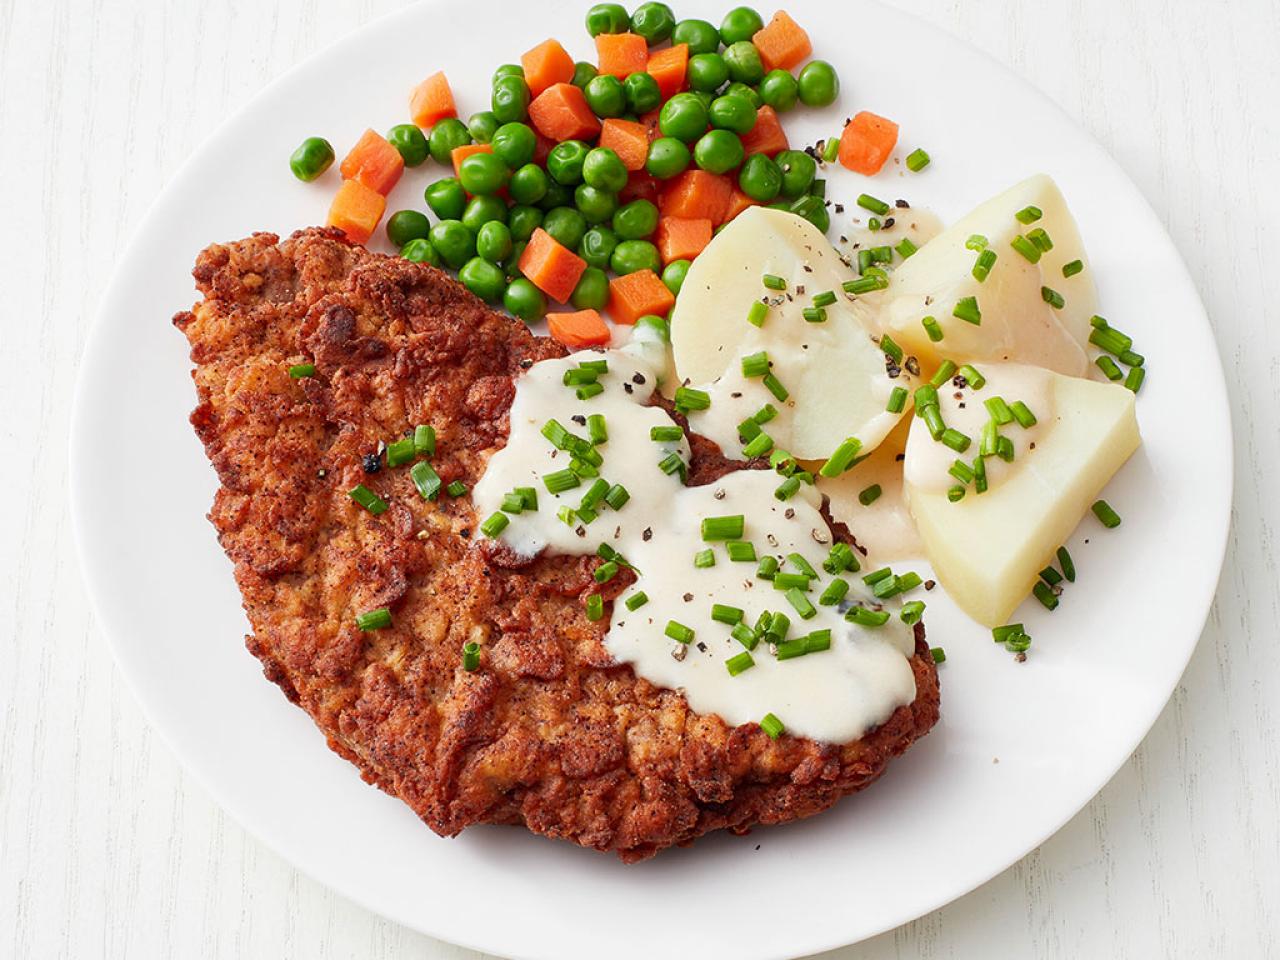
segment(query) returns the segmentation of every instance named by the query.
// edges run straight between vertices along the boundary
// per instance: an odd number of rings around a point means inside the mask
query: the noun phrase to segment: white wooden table
[[[0,0],[0,525],[0,724],[0,957],[475,957],[372,916],[298,874],[234,825],[181,770],[124,688],[86,606],[66,512],[66,428],[81,344],[114,258],[169,175],[207,133],[283,69],[398,4],[400,0],[186,0],[130,5],[92,0]],[[1185,679],[1144,745],[1096,799],[1042,848],[981,889],[930,916],[832,957],[1263,957],[1280,955],[1280,383],[1280,5],[1273,0],[1069,0],[1031,4],[1010,0],[894,0],[976,44],[1048,92],[1111,150],[1153,204],[1189,263],[1214,322],[1229,381],[1236,432],[1235,524],[1215,608]],[[1177,558],[1150,558],[1153,576]]]

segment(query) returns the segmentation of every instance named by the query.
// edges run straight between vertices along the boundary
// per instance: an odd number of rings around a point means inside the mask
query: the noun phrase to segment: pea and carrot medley
[[[766,204],[797,213],[825,232],[831,225],[818,166],[835,161],[866,176],[879,171],[897,144],[898,125],[869,112],[857,113],[839,136],[804,150],[792,149],[779,116],[799,105],[822,108],[837,100],[840,79],[829,62],[808,59],[813,49],[806,31],[782,10],[767,23],[749,6],[729,10],[719,27],[699,19],[678,20],[665,3],[645,2],[630,14],[617,3],[597,3],[586,14],[586,27],[597,48],[597,63],[575,62],[557,40],[547,39],[493,73],[490,108],[461,121],[445,74],[436,71],[410,93],[410,122],[394,126],[385,137],[368,129],[341,163],[342,182],[327,219],[355,242],[367,242],[385,214],[386,197],[407,167],[432,161],[453,171],[425,188],[425,201],[436,222],[419,210],[400,210],[386,219],[386,234],[404,258],[454,270],[468,290],[530,323],[548,314],[548,299],[575,309],[551,314],[550,334],[575,349],[610,341],[601,311],[623,325],[647,318],[661,327],[691,263],[721,226],[752,205]],[[302,181],[316,180],[336,159],[329,142],[312,136],[291,157],[291,171]],[[908,169],[919,172],[930,160],[922,149],[907,158]]]

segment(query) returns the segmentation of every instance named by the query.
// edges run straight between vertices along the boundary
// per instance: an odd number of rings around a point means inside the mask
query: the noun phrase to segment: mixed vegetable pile
[[[824,108],[837,100],[840,84],[835,68],[823,60],[808,60],[813,48],[806,32],[783,10],[767,23],[749,6],[730,10],[718,28],[705,20],[676,18],[666,3],[645,2],[629,15],[618,3],[597,3],[586,14],[586,28],[596,42],[597,63],[577,62],[552,38],[493,72],[490,109],[459,120],[452,90],[442,71],[431,75],[410,93],[410,122],[393,127],[385,137],[368,129],[339,165],[343,180],[327,219],[355,242],[366,242],[384,217],[387,196],[405,170],[431,160],[454,171],[426,187],[425,201],[436,221],[420,210],[399,210],[386,219],[386,235],[406,259],[455,270],[468,290],[530,323],[546,316],[551,335],[573,349],[608,343],[611,335],[600,311],[619,324],[650,324],[662,332],[690,263],[724,224],[752,205],[766,204],[795,212],[826,232],[830,223],[820,166],[835,162],[867,176],[879,171],[897,144],[898,125],[866,111],[847,121],[842,134],[801,150],[791,148],[779,116],[799,105]],[[328,141],[313,136],[294,152],[290,166],[299,180],[315,180],[336,157]],[[919,149],[906,158],[909,170],[918,171],[930,162]],[[548,300],[575,308],[548,313]]]

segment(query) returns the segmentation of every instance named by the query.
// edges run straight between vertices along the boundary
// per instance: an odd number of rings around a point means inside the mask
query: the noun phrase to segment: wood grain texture
[[[365,912],[298,874],[231,823],[184,773],[145,721],[117,673],[87,610],[66,510],[66,427],[81,343],[113,259],[169,175],[215,126],[285,68],[398,4],[397,0],[283,0],[275,4],[211,0],[125,5],[96,0],[0,0],[0,251],[4,296],[0,319],[0,443],[8,458],[0,482],[0,608],[8,624],[0,643],[0,957],[339,957],[463,959],[478,955],[429,940]],[[1044,90],[1103,143],[1143,190],[1187,259],[1215,326],[1229,382],[1236,435],[1235,527],[1210,623],[1183,681],[1149,737],[1103,793],[1044,846],[986,886],[913,924],[829,956],[840,959],[1005,957],[1280,957],[1280,667],[1277,528],[1280,523],[1280,235],[1280,7],[1271,0],[1082,0],[1029,4],[1013,0],[896,2],[977,45]]]

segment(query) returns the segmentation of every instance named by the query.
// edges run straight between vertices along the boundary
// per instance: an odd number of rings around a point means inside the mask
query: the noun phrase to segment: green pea
[[[609,295],[609,286],[607,277],[603,270],[596,267],[589,266],[583,272],[570,297],[570,303],[580,309],[601,309],[607,304]]]
[[[571,187],[567,187],[552,180],[548,180],[547,191],[537,205],[545,212],[556,208],[569,206],[573,201],[573,192]]]
[[[499,79],[506,76],[514,76],[524,79],[524,71],[522,65],[509,63],[498,66],[494,71],[492,75],[491,82],[495,82]]]
[[[671,37],[674,46],[683,43],[688,45],[688,52],[691,57],[700,54],[717,52],[720,45],[719,31],[708,21],[697,19],[685,19],[676,24]]]
[[[578,254],[589,266],[603,270],[608,269],[611,256],[619,241],[617,235],[607,227],[598,225],[591,228],[583,236],[577,250]]]
[[[527,323],[532,323],[542,318],[546,312],[547,305],[545,296],[532,282],[520,276],[512,280],[503,295],[503,305],[508,312]]]
[[[759,95],[762,101],[780,113],[790,110],[795,106],[798,96],[798,85],[796,80],[788,70],[776,69],[768,72],[761,81],[759,87]]]
[[[615,151],[606,147],[596,147],[587,154],[583,162],[582,176],[585,183],[600,190],[616,193],[626,185],[628,178],[628,171]]]
[[[494,263],[501,263],[510,255],[513,245],[512,233],[506,224],[496,220],[491,220],[483,224],[477,232],[476,240],[477,254],[484,259]]]
[[[466,193],[459,181],[454,176],[437,180],[427,186],[423,195],[428,206],[440,220],[460,220],[467,203]]]
[[[611,217],[618,206],[617,196],[615,192],[600,189],[584,182],[575,189],[575,205],[589,225],[603,223]]]
[[[471,231],[476,232],[486,223],[494,221],[506,222],[508,212],[506,204],[501,198],[493,195],[474,196],[468,203],[461,220]]]
[[[766,203],[773,201],[781,190],[783,179],[782,172],[774,161],[764,154],[756,153],[747,158],[739,174],[739,186],[745,194],[755,200]]]
[[[500,125],[492,111],[481,111],[472,115],[467,124],[467,128],[474,141],[478,143],[490,143],[495,132]]]
[[[458,277],[465,287],[477,296],[489,303],[497,302],[501,298],[506,286],[506,277],[498,266],[476,255],[459,268]]]
[[[626,98],[624,83],[616,77],[608,75],[597,75],[588,82],[584,89],[585,97],[589,107],[597,116],[605,118],[620,116],[626,109]]]
[[[391,128],[387,136],[388,141],[397,149],[407,167],[416,167],[425,161],[429,155],[429,144],[421,129],[414,124],[400,124]]]
[[[542,224],[544,215],[542,211],[535,207],[524,205],[516,205],[511,208],[508,215],[508,223],[513,239],[517,241],[526,241],[531,237],[534,231]]]
[[[839,80],[835,69],[827,62],[819,60],[812,60],[800,71],[798,79],[798,93],[800,101],[807,106],[816,107],[824,107],[834,102],[839,92]]]
[[[432,158],[438,163],[444,166],[450,166],[452,162],[452,151],[457,147],[472,143],[473,139],[467,127],[457,118],[445,118],[435,124],[429,137],[429,148]]]
[[[643,199],[636,199],[624,205],[614,215],[612,224],[614,232],[622,241],[643,239],[652,235],[657,227],[659,216],[658,208],[650,201]]]
[[[547,171],[556,182],[565,186],[574,186],[582,181],[582,174],[585,158],[591,148],[585,142],[578,140],[567,140],[557,144],[550,151],[546,164]]]
[[[459,220],[447,219],[438,222],[432,226],[429,237],[432,245],[445,263],[452,269],[459,269],[475,255],[475,242],[474,233]]]
[[[756,109],[746,98],[735,95],[720,96],[713,101],[708,112],[710,122],[713,127],[731,131],[740,135],[745,135],[755,126],[757,115]]]
[[[411,262],[422,262],[439,267],[441,263],[439,255],[427,238],[417,238],[409,241],[400,248],[400,256]]]
[[[586,28],[590,36],[594,37],[602,33],[611,34],[628,32],[630,25],[630,19],[624,7],[615,3],[600,3],[591,7],[586,14]]]
[[[514,170],[532,161],[536,147],[536,136],[532,128],[524,123],[514,122],[501,125],[495,132],[491,141],[493,154],[500,158],[510,169]]]
[[[523,121],[527,118],[530,99],[530,90],[523,77],[508,75],[500,77],[494,82],[491,99],[491,108],[496,120],[500,123]]]
[[[538,202],[546,195],[548,188],[548,180],[546,172],[535,163],[529,162],[513,172],[508,183],[508,189],[513,200],[520,204],[533,204]]]
[[[661,279],[674,296],[678,296],[691,264],[690,260],[674,260],[664,268],[661,275]]]
[[[825,202],[821,197],[806,195],[795,200],[789,207],[790,211],[799,215],[808,220],[821,231],[825,233],[830,225],[830,219]]]
[[[591,79],[598,75],[597,68],[591,63],[584,61],[579,61],[575,63],[574,72],[571,82],[575,87],[584,88]]]
[[[756,84],[763,78],[765,71],[757,48],[748,40],[741,40],[727,47],[723,55],[732,80],[748,84]]]
[[[721,41],[727,46],[745,40],[749,40],[765,26],[760,14],[750,7],[740,6],[729,11],[722,21],[719,31]]]
[[[578,210],[565,206],[549,210],[544,217],[542,228],[554,239],[569,250],[577,249],[587,229],[585,218]]]
[[[723,91],[723,95],[728,96],[730,95],[742,97],[750,101],[757,110],[763,105],[763,101],[760,95],[755,88],[744,83],[740,82],[733,82]]]
[[[639,115],[657,108],[662,103],[662,95],[656,79],[648,73],[642,72],[637,72],[629,75],[624,82],[624,89],[628,112]]]
[[[649,173],[660,179],[669,179],[683,172],[688,166],[691,160],[691,154],[686,144],[679,140],[671,137],[659,137],[650,144],[645,167]]]
[[[666,102],[661,109],[659,117],[659,129],[664,136],[673,137],[686,143],[690,143],[696,140],[707,130],[707,108],[695,94],[687,93],[677,93]]]
[[[458,177],[464,189],[474,195],[494,194],[505,186],[509,175],[508,167],[499,157],[491,153],[479,152],[465,157],[459,166]]]
[[[611,269],[620,276],[648,269],[658,272],[662,269],[658,249],[650,241],[635,239],[621,241],[615,249],[611,257]]]
[[[304,140],[290,157],[290,168],[294,176],[301,181],[308,182],[315,180],[331,166],[335,158],[334,150],[327,140],[319,137],[311,137]]]
[[[430,223],[426,215],[418,211],[405,209],[395,213],[387,220],[386,231],[389,240],[395,247],[401,247],[413,239],[427,238],[430,230]]]
[[[729,130],[713,129],[700,138],[694,148],[694,159],[699,167],[714,174],[722,174],[739,166],[743,161],[745,151],[739,137]]]
[[[782,173],[781,196],[786,199],[794,199],[807,193],[815,178],[817,167],[815,160],[804,152],[793,150],[786,150],[778,153],[774,159]]]
[[[667,4],[659,2],[646,2],[638,6],[631,16],[630,21],[631,32],[643,37],[651,47],[671,37],[675,24],[674,13]]]
[[[715,92],[729,80],[728,66],[717,51],[692,55],[687,64],[687,79],[690,87],[695,91]]]

